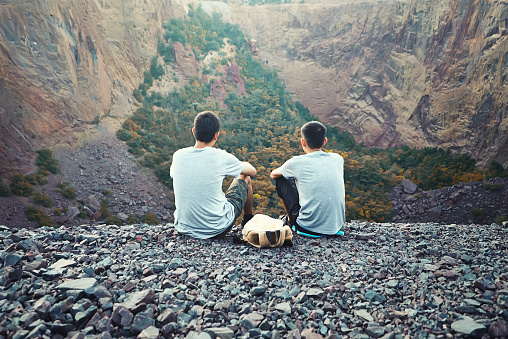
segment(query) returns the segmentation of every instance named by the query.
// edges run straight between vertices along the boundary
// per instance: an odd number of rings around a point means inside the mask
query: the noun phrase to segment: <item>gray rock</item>
[[[81,213],[77,207],[70,207],[67,212],[65,216],[67,219],[68,220],[72,220]]]
[[[99,332],[111,332],[115,329],[114,328],[111,322],[111,319],[107,317],[102,317],[95,325],[95,329]]]
[[[111,319],[112,324],[116,326],[121,326],[125,327],[130,325],[133,319],[134,315],[125,307],[120,305],[115,308],[112,314]]]
[[[310,297],[320,298],[322,297],[324,292],[321,288],[317,287],[315,288],[310,288],[306,293],[307,296]]]
[[[51,296],[47,295],[40,298],[40,299],[36,301],[33,307],[36,312],[40,314],[47,314],[54,302],[54,298]]]
[[[357,316],[368,322],[373,322],[374,319],[371,314],[367,312],[368,311],[361,309],[363,310],[355,310],[354,313]]]
[[[157,339],[159,335],[159,329],[153,326],[149,326],[140,333],[137,338],[140,339]]]
[[[58,289],[63,290],[85,290],[96,285],[97,282],[95,278],[79,278],[81,279],[69,280],[57,286]]]
[[[22,256],[17,253],[10,253],[6,255],[4,259],[4,266],[14,266],[21,260]]]
[[[154,317],[150,317],[147,313],[142,312],[137,314],[136,315],[132,323],[132,330],[134,334],[137,334],[141,332],[151,326],[155,326],[155,319],[152,318]]]
[[[256,286],[251,289],[250,294],[254,296],[259,296],[263,295],[266,291],[267,290],[265,286]]]
[[[384,335],[385,333],[384,327],[381,326],[377,323],[375,323],[369,322],[367,326],[366,332],[370,337],[374,338],[378,338]]]
[[[427,217],[429,221],[435,222],[439,220],[439,218],[441,215],[443,207],[441,206],[437,206],[432,208],[427,211]]]
[[[75,321],[78,328],[87,323],[97,311],[97,306],[90,306],[84,311],[83,311],[76,313],[75,317]]]
[[[211,327],[213,328],[208,328],[203,330],[205,331],[211,335],[221,339],[232,339],[234,336],[234,331],[227,327]]]
[[[472,318],[464,317],[463,319],[456,321],[451,324],[451,328],[456,332],[462,334],[478,338],[481,338],[487,331],[486,327],[476,322]]]
[[[49,267],[51,269],[60,269],[69,266],[75,265],[76,263],[74,260],[60,259]]]
[[[157,321],[163,325],[165,325],[171,322],[176,322],[177,320],[177,315],[173,310],[168,308],[169,309],[164,310],[157,318]]]
[[[280,303],[274,306],[275,309],[284,313],[291,313],[292,308],[291,307],[290,303]]]
[[[405,193],[409,194],[413,194],[415,193],[417,189],[417,185],[410,181],[405,178],[404,177],[401,183],[403,189]]]
[[[182,328],[186,327],[190,322],[192,320],[192,316],[188,314],[181,312],[183,313],[179,313],[177,317],[177,324]]]
[[[508,322],[502,319],[499,319],[491,324],[488,331],[489,335],[493,338],[497,338],[508,337]]]
[[[135,308],[141,304],[142,303],[147,303],[147,304],[152,302],[154,297],[154,291],[150,289],[132,293],[129,296],[121,305],[131,310]]]

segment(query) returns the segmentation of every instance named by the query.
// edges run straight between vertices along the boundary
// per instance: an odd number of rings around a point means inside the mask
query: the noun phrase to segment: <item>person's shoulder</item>
[[[327,154],[333,159],[336,161],[342,162],[344,161],[343,157],[339,154],[334,152],[328,152],[325,154]]]
[[[304,158],[306,154],[302,154],[302,155],[291,156],[288,160],[285,161],[285,163],[295,163],[303,160],[306,158]]]
[[[179,149],[173,153],[173,157],[185,154],[191,151],[193,147],[185,147],[187,148],[183,148]]]

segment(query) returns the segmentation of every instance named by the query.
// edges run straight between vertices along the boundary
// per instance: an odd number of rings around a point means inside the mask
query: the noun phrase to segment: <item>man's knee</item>
[[[237,178],[243,180],[247,183],[247,184],[249,188],[252,187],[251,177],[250,176],[242,175],[242,174]]]

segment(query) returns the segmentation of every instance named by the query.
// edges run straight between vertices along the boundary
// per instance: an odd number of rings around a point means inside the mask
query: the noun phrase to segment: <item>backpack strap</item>
[[[258,233],[260,246],[262,248],[277,247],[279,242],[280,242],[281,236],[281,230],[275,230],[271,231],[262,231]]]

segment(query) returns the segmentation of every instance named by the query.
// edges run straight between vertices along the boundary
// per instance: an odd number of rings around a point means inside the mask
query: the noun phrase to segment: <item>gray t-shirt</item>
[[[175,214],[175,227],[180,233],[203,239],[212,237],[221,233],[234,222],[234,209],[232,204],[228,202],[222,189],[223,179],[227,176],[238,177],[243,169],[243,165],[235,156],[221,149],[207,147],[200,149],[189,146],[174,153],[170,172],[173,182],[176,209]]]
[[[284,163],[280,168],[282,175],[286,178],[294,178],[299,194],[299,202],[301,207],[297,221],[298,225],[308,230],[323,234],[336,234],[342,227],[345,221],[345,189],[343,175],[343,168],[344,160],[339,154],[331,153],[326,153],[322,151],[316,151],[311,153],[294,157]]]

